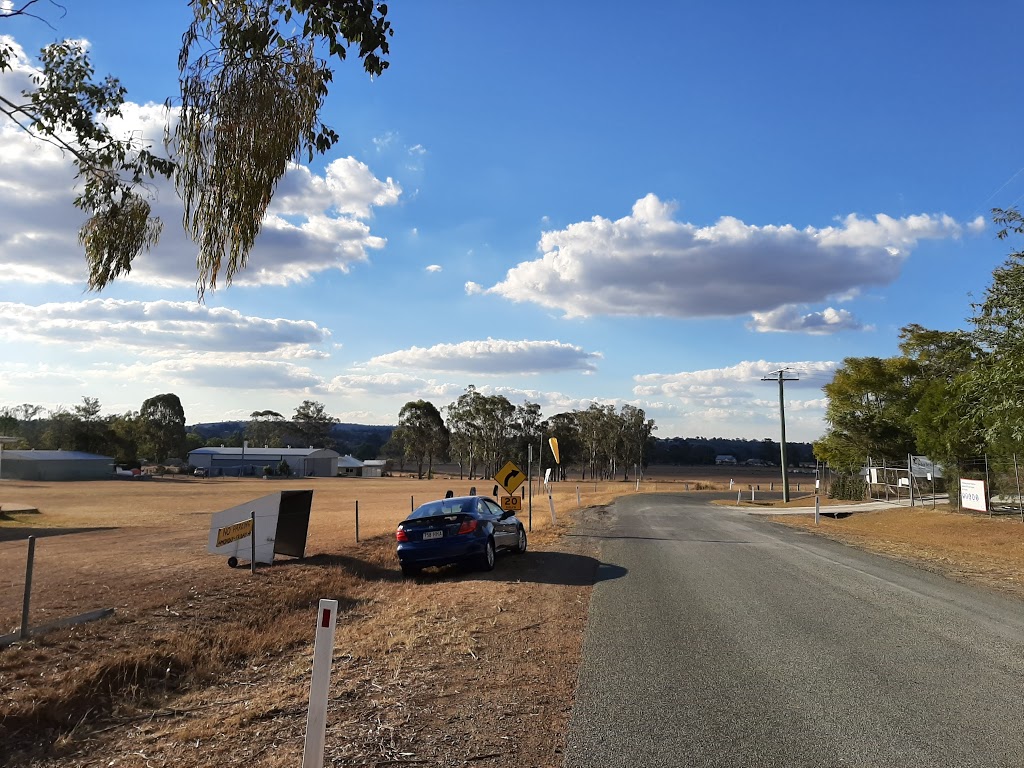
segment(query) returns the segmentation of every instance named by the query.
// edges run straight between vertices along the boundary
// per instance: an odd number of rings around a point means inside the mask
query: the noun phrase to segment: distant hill
[[[778,464],[780,460],[780,450],[779,443],[770,439],[756,440],[729,438],[690,438],[674,437],[672,438],[652,438],[647,455],[649,464],[687,465],[704,464],[714,464],[716,455],[731,455],[740,463],[752,459]],[[787,441],[787,458],[789,463],[794,465],[801,462],[814,462],[812,443]]]

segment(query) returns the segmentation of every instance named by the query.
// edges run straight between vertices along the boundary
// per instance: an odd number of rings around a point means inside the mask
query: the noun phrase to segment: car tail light
[[[399,527],[396,532],[396,540],[399,542],[408,542],[409,538],[407,533],[404,528]]]
[[[477,529],[478,521],[474,519],[470,519],[463,522],[457,532],[457,534],[466,534],[474,532]]]

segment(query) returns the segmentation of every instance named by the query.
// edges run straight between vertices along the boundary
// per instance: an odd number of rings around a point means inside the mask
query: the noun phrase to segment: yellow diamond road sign
[[[518,467],[513,462],[509,461],[497,472],[494,478],[511,496],[526,478]]]

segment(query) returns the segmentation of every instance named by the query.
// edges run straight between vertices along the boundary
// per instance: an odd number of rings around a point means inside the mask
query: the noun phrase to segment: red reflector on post
[[[330,609],[324,609],[322,613],[321,627],[326,628],[330,626],[331,613]]]

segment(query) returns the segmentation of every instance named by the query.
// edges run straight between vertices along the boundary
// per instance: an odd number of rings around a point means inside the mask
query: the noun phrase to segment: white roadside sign
[[[987,512],[987,498],[985,488],[985,482],[981,480],[960,479],[960,486],[961,506],[964,508],[983,512]]]

